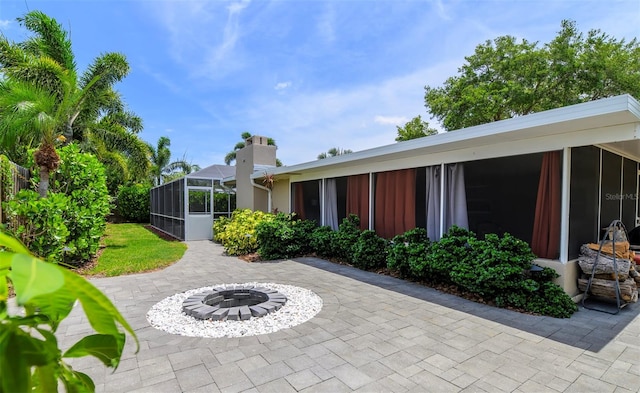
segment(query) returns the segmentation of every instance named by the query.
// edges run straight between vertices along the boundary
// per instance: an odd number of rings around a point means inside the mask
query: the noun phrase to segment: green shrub
[[[365,230],[360,233],[357,241],[352,248],[352,262],[354,266],[364,270],[371,270],[380,268],[386,266],[386,260],[388,241],[380,237],[373,230]]]
[[[324,257],[331,258],[334,256],[333,248],[332,245],[335,241],[335,236],[337,232],[328,226],[321,226],[315,228],[311,234],[310,245],[311,249],[317,253],[317,255]]]
[[[88,260],[95,255],[99,247],[99,242],[106,228],[106,217],[110,211],[110,204],[103,165],[93,155],[80,152],[77,145],[71,144],[57,150],[61,160],[59,168],[51,174],[49,191],[45,199],[54,199],[54,202],[33,202],[33,196],[23,196],[34,203],[44,204],[40,208],[48,211],[35,212],[36,208],[22,208],[15,205],[9,209],[16,219],[11,225],[11,230],[22,239],[40,236],[53,236],[54,238],[41,240],[43,244],[51,244],[62,242],[54,223],[46,223],[54,228],[43,228],[29,227],[28,221],[43,215],[53,214],[51,210],[58,212],[69,233],[63,245],[64,253],[43,248],[28,242],[40,257],[53,261],[76,265]],[[52,206],[59,206],[60,196],[67,196],[66,208],[62,211]],[[38,173],[32,170],[34,182],[39,182]],[[36,165],[31,161],[30,166]]]
[[[567,293],[559,286],[551,282],[542,282],[537,291],[532,292],[525,305],[524,309],[531,312],[558,318],[569,318],[572,314],[578,310],[577,306]]]
[[[65,221],[70,233],[66,246],[71,249],[64,254],[66,263],[77,264],[89,260],[97,253],[100,240],[106,229],[106,218],[111,209],[104,168],[95,156],[85,153],[81,153],[77,145],[71,144],[59,149],[61,164],[57,171],[53,173],[50,192],[66,194],[70,200],[69,209]]]
[[[256,228],[261,222],[273,220],[276,217],[272,214],[259,211],[253,211],[249,209],[238,209],[233,212],[231,219],[221,218],[214,222],[214,240],[222,244],[227,254],[232,255],[243,255],[256,252],[259,247],[258,240],[256,234]]]
[[[480,294],[486,297],[494,298],[499,295],[516,292],[521,286],[524,279],[524,275],[528,270],[534,257],[527,243],[514,237],[507,233],[501,238],[494,234],[487,234],[484,241],[469,237],[466,248],[467,256],[462,262],[451,266],[450,277],[452,282],[469,291]]]
[[[295,218],[295,214],[290,214],[278,213],[273,220],[265,221],[259,223],[256,229],[256,234],[259,246],[258,252],[262,259],[269,260],[290,258],[303,255],[307,253],[311,250],[310,243],[312,233],[316,226],[315,222],[310,220],[300,220]]]
[[[474,239],[476,235],[465,229],[454,226],[438,241],[433,243],[423,255],[417,255],[409,261],[411,273],[415,277],[423,280],[447,283],[451,283],[450,273],[454,266],[465,263],[468,258],[471,258],[469,244],[470,239]]]
[[[116,200],[116,208],[119,215],[125,220],[129,222],[141,223],[145,223],[149,222],[150,216],[150,186],[141,184],[133,184],[135,185],[123,186],[119,189]]]
[[[527,243],[507,233],[500,237],[494,234],[487,234],[483,240],[477,238],[472,232],[458,227],[453,227],[440,241],[414,248],[404,235],[395,239],[388,258],[388,264],[397,270],[404,269],[406,275],[406,261],[408,261],[410,272],[414,277],[437,283],[454,284],[464,291],[481,295],[485,300],[494,302],[498,307],[514,307],[535,313],[557,317],[568,317],[577,310],[577,306],[561,288],[551,281],[558,276],[554,269],[546,268],[535,274],[530,273],[531,264],[535,257]],[[414,234],[420,242],[421,230]]]
[[[65,221],[71,203],[66,195],[53,193],[46,198],[40,198],[37,192],[29,190],[20,190],[14,198],[5,204],[12,226],[13,235],[19,239],[36,255],[51,262],[58,262],[62,261],[66,243],[70,234]]]
[[[353,262],[353,248],[360,236],[360,220],[356,214],[351,214],[344,219],[335,235],[333,236],[332,249],[333,255],[338,258],[349,263]]]
[[[388,249],[387,259],[387,267],[391,270],[395,271],[403,278],[409,278],[413,277],[411,269],[411,265],[419,265],[421,260],[426,257],[429,250],[430,242],[425,228],[415,228],[393,238]]]

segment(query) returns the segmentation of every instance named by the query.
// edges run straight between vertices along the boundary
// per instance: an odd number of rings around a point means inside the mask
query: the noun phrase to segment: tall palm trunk
[[[38,192],[41,198],[42,198],[46,197],[49,187],[49,182],[50,174],[49,169],[45,166],[40,166],[39,174],[40,176],[40,180],[38,186]]]
[[[59,155],[57,153],[53,144],[44,142],[40,146],[38,150],[35,151],[34,156],[35,162],[40,169],[40,180],[38,190],[40,197],[46,197],[49,187],[49,182],[50,172],[55,170],[59,167],[60,161]]]

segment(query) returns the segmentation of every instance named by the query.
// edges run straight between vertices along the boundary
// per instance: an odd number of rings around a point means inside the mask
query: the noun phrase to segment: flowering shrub
[[[231,218],[229,219],[223,217],[214,222],[213,231],[214,229],[214,241],[218,242],[222,244],[227,254],[232,255],[242,255],[252,253],[257,251],[259,246],[256,234],[256,228],[261,222],[274,220],[275,216],[272,214],[259,211],[253,211],[249,209],[238,209],[233,212]]]

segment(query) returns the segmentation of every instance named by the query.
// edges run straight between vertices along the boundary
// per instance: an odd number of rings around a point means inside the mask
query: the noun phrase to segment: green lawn
[[[98,259],[95,265],[81,272],[85,275],[114,276],[151,271],[164,268],[181,259],[187,248],[186,244],[176,241],[167,241],[148,230],[141,224],[108,224],[103,242],[106,247]]]

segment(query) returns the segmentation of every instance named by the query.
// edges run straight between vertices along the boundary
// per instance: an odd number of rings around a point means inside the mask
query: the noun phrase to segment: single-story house
[[[236,176],[228,179],[238,183],[238,206],[269,211],[295,212],[300,216],[334,228],[350,213],[358,214],[363,229],[368,228],[387,238],[416,227],[424,227],[432,240],[438,239],[453,225],[465,227],[479,234],[507,232],[530,243],[540,265],[552,267],[561,275],[557,282],[570,294],[576,294],[577,260],[580,244],[598,241],[602,229],[615,219],[622,220],[628,230],[638,225],[638,174],[640,158],[640,103],[629,95],[622,95],[468,128],[291,166],[274,167],[275,157],[260,161],[261,169],[243,168],[243,162],[238,162]],[[267,149],[266,138],[255,138],[245,149]],[[274,183],[264,182],[266,176],[271,176]]]

